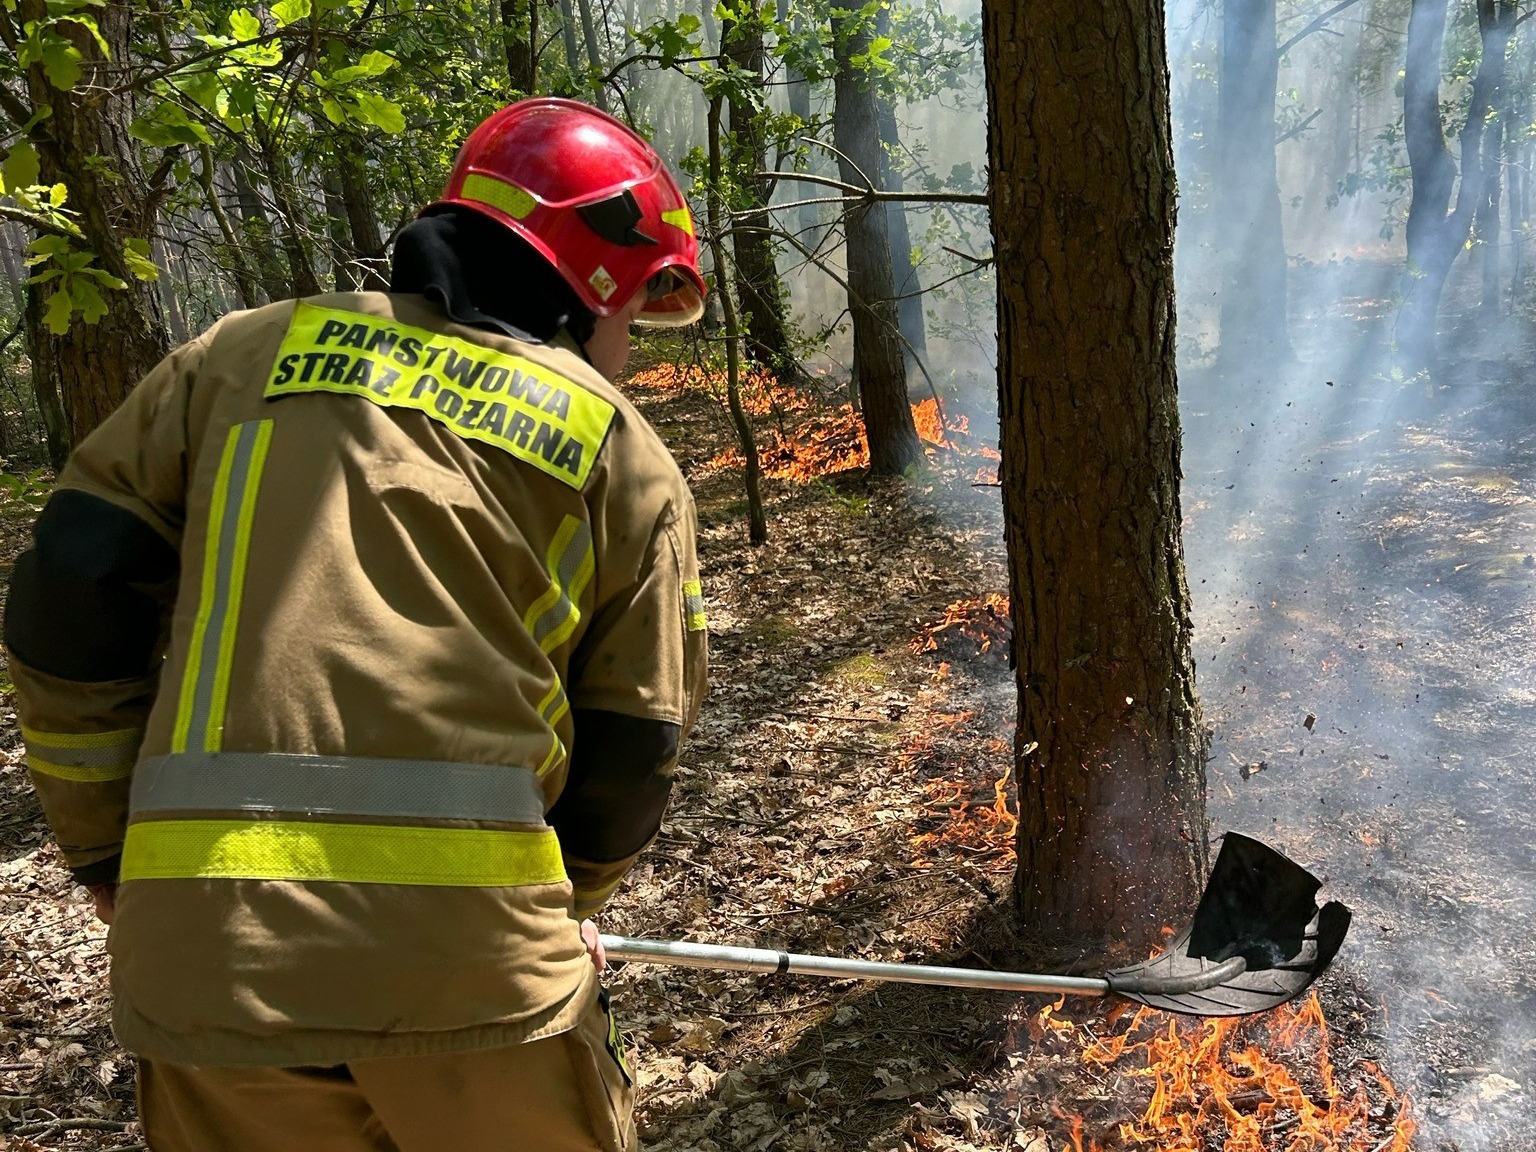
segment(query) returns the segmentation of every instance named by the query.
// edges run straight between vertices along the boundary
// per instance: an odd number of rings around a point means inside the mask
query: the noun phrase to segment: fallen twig
[[[60,1119],[33,1122],[20,1125],[12,1129],[9,1134],[16,1136],[51,1136],[65,1131],[78,1130],[111,1131],[124,1131],[130,1126],[130,1122],[99,1119]]]

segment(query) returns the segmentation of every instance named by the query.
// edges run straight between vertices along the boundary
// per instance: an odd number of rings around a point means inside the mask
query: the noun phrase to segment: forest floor
[[[1354,927],[1314,1006],[1233,1027],[1110,1010],[1094,1001],[626,965],[612,976],[622,1022],[636,1048],[641,1136],[653,1152],[1155,1149],[1397,1152],[1410,1146],[1435,1152],[1525,1152],[1536,1129],[1536,952],[1530,932],[1536,812],[1525,761],[1536,736],[1536,558],[1536,397],[1495,370],[1444,386],[1402,385],[1348,364],[1236,389],[1208,370],[1186,376],[1184,505],[1200,691],[1214,736],[1209,805],[1213,826],[1260,836],[1318,873],[1355,911]],[[603,914],[604,931],[972,967],[1020,967],[1009,907],[1011,813],[1006,791],[1013,713],[999,497],[978,444],[958,434],[914,483],[869,484],[842,454],[848,431],[788,402],[764,413],[771,540],[749,548],[728,419],[709,391],[644,373],[633,393],[679,459],[699,499],[713,682],[661,835]],[[0,774],[0,1148],[136,1149],[130,1066],[107,1032],[104,933],[59,868],[26,781],[12,709],[5,708]],[[0,565],[14,558],[26,523],[19,515],[0,523]]]

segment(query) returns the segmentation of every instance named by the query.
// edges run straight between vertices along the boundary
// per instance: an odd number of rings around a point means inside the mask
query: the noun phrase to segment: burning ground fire
[[[745,377],[741,391],[743,404],[754,417],[773,417],[776,424],[760,431],[759,456],[764,476],[802,483],[839,472],[869,467],[869,453],[861,419],[850,403],[828,404],[805,392],[780,385],[771,375],[754,371]],[[970,438],[968,417],[957,415],[941,419],[938,402],[931,397],[911,406],[917,433],[932,455],[939,449],[947,452],[953,465],[975,468],[976,483],[997,483],[998,450]],[[662,364],[630,377],[629,385],[664,391],[703,389],[723,397],[726,386],[723,373],[709,373],[699,366]],[[742,465],[741,451],[734,447],[717,454],[704,467],[711,472]]]
[[[943,825],[912,836],[917,868],[929,867],[941,853],[959,853],[991,871],[1007,872],[1016,862],[1015,835],[1019,818],[1010,796],[1012,761],[1010,741],[996,733],[978,729],[973,711],[936,713],[905,751],[904,758],[938,774],[924,782],[926,806],[931,812],[943,811],[947,817]],[[1008,597],[993,593],[950,603],[939,621],[923,629],[910,643],[914,653],[934,652],[961,660],[993,652],[1006,653],[1011,634]],[[999,775],[980,787],[992,789],[991,801],[976,794],[978,765],[990,765]],[[949,663],[939,664],[940,679],[948,675]]]
[[[1126,1023],[1116,1035],[1098,1035],[1098,1021],[1077,1022],[1058,1015],[1064,1001],[1046,1007],[1024,1022],[1030,1043],[1046,1045],[1091,1070],[1106,1092],[1139,1080],[1151,1083],[1150,1100],[1138,1119],[1109,1127],[1101,1136],[1087,1135],[1084,1116],[1067,1116],[1073,1152],[1117,1152],[1124,1149],[1152,1149],[1167,1152],[1408,1152],[1416,1127],[1407,1100],[1371,1062],[1362,1062],[1350,1071],[1351,1085],[1343,1085],[1331,1062],[1328,1028],[1315,990],[1305,999],[1257,1017],[1187,1020],[1145,1008],[1119,1015]]]

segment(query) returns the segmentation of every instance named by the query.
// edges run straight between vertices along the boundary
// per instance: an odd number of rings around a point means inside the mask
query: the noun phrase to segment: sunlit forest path
[[[1536,698],[1524,669],[1533,638],[1529,586],[1536,573],[1536,403],[1508,378],[1470,379],[1423,396],[1343,366],[1331,376],[1310,368],[1238,390],[1197,369],[1185,374],[1185,516],[1201,692],[1215,741],[1210,773],[1212,828],[1257,834],[1320,873],[1356,913],[1354,931],[1320,992],[1329,1038],[1309,1009],[1221,1033],[1202,1066],[1157,1047],[1170,1022],[1033,997],[628,966],[613,977],[625,1026],[637,1048],[641,1134],[653,1149],[1060,1149],[1171,1147],[1179,1123],[1197,1123],[1201,1148],[1283,1149],[1315,1130],[1318,1149],[1400,1148],[1455,1149],[1525,1149],[1536,1042],[1515,1030],[1533,1017],[1531,897],[1513,879],[1531,870],[1533,808],[1523,770]],[[1014,713],[995,456],[981,431],[950,431],[916,482],[869,484],[858,467],[858,429],[849,414],[780,388],[754,392],[769,474],[770,543],[749,549],[728,416],[708,382],[662,367],[640,373],[630,387],[687,472],[699,500],[712,644],[712,692],[687,754],[664,830],[604,915],[604,931],[896,960],[1019,969],[1041,958],[1014,938],[1008,904],[1013,814],[1005,786]],[[0,823],[0,1094],[14,1118],[9,1149],[137,1149],[129,1062],[107,1031],[103,935],[57,865],[26,781],[13,713],[6,711]],[[5,519],[4,562],[19,549],[27,518]],[[1249,1043],[1264,1057],[1255,1070],[1233,1062]],[[939,438],[931,404],[917,414],[930,442]],[[1111,958],[1078,955],[1077,968],[1099,972]]]

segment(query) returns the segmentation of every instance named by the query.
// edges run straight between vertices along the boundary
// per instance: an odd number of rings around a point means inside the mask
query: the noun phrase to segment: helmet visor
[[[634,322],[638,327],[681,327],[697,321],[704,313],[704,298],[698,288],[690,279],[670,266],[659,271],[646,282],[646,304]]]

